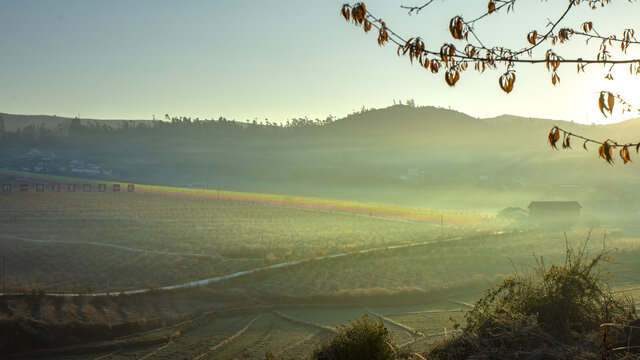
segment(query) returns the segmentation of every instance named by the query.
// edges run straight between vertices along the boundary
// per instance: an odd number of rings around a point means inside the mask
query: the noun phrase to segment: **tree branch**
[[[414,10],[417,15],[422,9],[431,4],[434,0],[429,0],[429,1],[421,6],[406,6],[402,5],[400,6],[401,8],[409,10],[408,13],[410,16]]]
[[[507,71],[502,77],[508,76],[509,79],[500,79],[500,85],[505,92],[510,92],[515,81],[514,65],[519,63],[534,64],[544,63],[551,74],[551,82],[555,85],[560,81],[557,70],[562,63],[578,64],[578,72],[589,64],[607,64],[612,66],[620,64],[633,64],[640,68],[640,59],[615,59],[611,58],[603,41],[597,57],[593,59],[575,58],[567,59],[548,49],[543,58],[532,58],[533,50],[551,38],[552,43],[568,41],[571,35],[579,33],[569,28],[561,28],[557,36],[553,33],[575,5],[579,4],[581,0],[570,0],[567,7],[556,21],[549,23],[550,28],[543,36],[532,31],[527,38],[532,45],[516,51],[503,47],[486,48],[473,29],[472,23],[497,10],[490,8],[488,13],[468,22],[457,16],[451,19],[449,27],[452,35],[455,39],[467,39],[470,32],[480,45],[476,46],[467,40],[467,45],[463,52],[452,44],[444,43],[439,50],[427,48],[419,37],[407,39],[393,31],[382,20],[366,9],[363,3],[357,3],[353,5],[343,4],[342,15],[349,21],[349,10],[353,15],[352,20],[356,26],[362,25],[366,33],[373,27],[379,30],[378,44],[383,45],[387,42],[391,42],[398,46],[398,55],[408,55],[411,62],[415,60],[435,74],[441,66],[446,70],[445,79],[451,87],[459,80],[459,72],[467,70],[469,64],[473,63],[476,70],[482,72],[487,68],[496,69],[498,64],[506,65]],[[627,29],[622,40],[623,52],[629,44],[638,42],[633,37],[633,30]],[[496,0],[501,2],[500,8],[504,6],[513,6],[516,0]],[[417,10],[423,9],[433,2],[429,1],[422,6],[405,8]],[[578,34],[582,36],[600,37],[598,35],[586,34],[592,27]],[[589,5],[601,3],[602,0],[588,0]],[[527,54],[529,58],[521,58],[522,54]],[[610,72],[606,78],[612,77]]]
[[[575,63],[592,64],[596,63],[601,64],[627,64],[640,62],[640,59],[603,60],[591,59],[586,60],[581,58],[569,59],[559,59],[560,63]],[[549,60],[545,58],[531,59],[522,59],[503,56],[499,56],[490,60],[497,62],[504,62],[525,63],[532,64],[545,63]],[[386,30],[392,35],[388,40],[399,46],[406,46],[407,40],[395,32],[385,25]],[[475,56],[469,56],[459,52],[451,56],[452,57],[460,60],[481,61],[487,61],[487,57]],[[376,17],[367,10],[367,18],[370,18],[372,26],[379,30],[381,28],[380,24],[382,20]],[[426,55],[440,56],[440,52],[438,51],[425,49],[421,51]],[[514,56],[527,51],[523,50],[512,54]],[[506,52],[510,51],[505,49]]]
[[[603,159],[612,166],[614,163],[613,154],[613,150],[619,149],[619,155],[625,165],[631,161],[629,148],[635,148],[637,155],[640,149],[640,142],[636,143],[630,143],[620,144],[610,139],[604,141],[600,141],[573,133],[554,125],[548,135],[548,140],[552,148],[558,150],[556,143],[559,141],[560,133],[562,133],[562,149],[571,149],[571,137],[582,139],[584,150],[588,151],[587,144],[592,143],[601,145],[598,147],[599,157]]]

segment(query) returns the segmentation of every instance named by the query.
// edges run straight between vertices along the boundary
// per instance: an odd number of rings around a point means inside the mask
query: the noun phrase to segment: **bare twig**
[[[402,5],[400,6],[401,8],[409,10],[408,13],[411,14],[414,12],[417,14],[423,9],[427,6],[431,4],[434,0],[429,0],[428,2],[420,6],[406,6]]]

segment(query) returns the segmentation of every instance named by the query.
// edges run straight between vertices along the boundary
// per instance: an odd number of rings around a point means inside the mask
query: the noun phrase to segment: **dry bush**
[[[61,308],[61,321],[63,324],[82,323],[82,319],[80,317],[77,312],[77,306],[69,299],[65,299],[65,301]]]
[[[89,304],[84,304],[81,308],[81,312],[83,317],[85,318],[85,322],[92,324],[105,324],[106,322],[104,317],[93,305]]]
[[[496,287],[486,290],[483,296],[467,314],[466,325],[461,333],[447,339],[435,343],[427,355],[432,359],[507,358],[521,357],[525,355],[543,358],[565,358],[590,357],[599,354],[613,359],[612,345],[619,333],[607,327],[601,327],[602,323],[628,324],[637,319],[632,300],[615,296],[604,281],[608,273],[606,264],[611,261],[604,250],[592,258],[587,257],[583,248],[576,252],[567,245],[565,264],[546,267],[541,258],[533,272],[510,274]]]
[[[56,308],[54,304],[46,299],[42,301],[40,306],[39,319],[47,323],[54,324],[58,324],[58,318],[56,312]]]
[[[318,360],[386,360],[407,359],[411,358],[411,354],[400,350],[396,345],[388,330],[381,321],[370,321],[366,314],[361,317],[351,322],[350,326],[346,326],[342,325],[337,328],[338,332],[334,337],[330,338],[313,351],[313,359]]]
[[[12,318],[15,319],[31,319],[32,317],[31,311],[29,306],[26,301],[19,299],[21,300],[10,300],[7,302],[7,306]]]
[[[119,324],[123,322],[123,320],[118,310],[117,306],[114,302],[110,302],[106,304],[105,305],[102,310],[103,310],[104,314],[107,324],[111,325],[115,325]]]

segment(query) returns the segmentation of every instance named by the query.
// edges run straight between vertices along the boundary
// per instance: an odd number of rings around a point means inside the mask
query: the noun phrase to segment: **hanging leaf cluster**
[[[535,46],[537,44],[538,34],[536,30],[534,30],[527,34],[527,40],[530,44]]]
[[[457,83],[460,78],[459,72],[458,71],[453,69],[450,69],[446,71],[445,76],[445,80],[448,85],[452,87]]]
[[[502,75],[499,80],[499,84],[501,88],[504,92],[509,93],[513,90],[514,83],[515,83],[516,76],[514,71],[508,71],[508,72]]]
[[[610,164],[612,165],[613,164],[612,151],[615,145],[609,140],[604,141],[598,150],[599,154],[600,157],[605,160]]]
[[[559,150],[558,144],[562,134],[562,141],[561,145],[562,149],[571,149],[571,136],[584,140],[583,149],[588,151],[587,143],[594,143],[599,145],[598,150],[598,155],[610,165],[614,165],[614,150],[619,149],[618,153],[624,165],[625,164],[632,162],[629,148],[635,148],[637,154],[639,153],[640,147],[640,143],[633,143],[621,144],[609,139],[603,142],[598,142],[598,141],[573,134],[556,126],[555,126],[548,132],[548,141],[552,149]]]
[[[601,91],[600,94],[598,101],[598,106],[602,114],[606,117],[607,117],[607,113],[605,113],[605,111],[609,113],[610,114],[612,114],[614,105],[614,95],[609,92],[605,91]]]
[[[468,40],[469,29],[468,25],[464,21],[461,16],[455,16],[450,20],[449,29],[451,34],[454,39],[461,40],[463,39]]]

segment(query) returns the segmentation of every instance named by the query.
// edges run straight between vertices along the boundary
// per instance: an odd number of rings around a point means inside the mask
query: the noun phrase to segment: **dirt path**
[[[254,323],[261,317],[263,313],[259,313],[256,317],[251,320],[248,324],[240,330],[228,338],[219,343],[212,347],[206,352],[196,357],[194,360],[201,360],[211,355],[212,353],[228,344],[236,339],[242,335]]]
[[[324,330],[320,329],[315,332],[310,334],[303,338],[285,347],[284,349],[277,351],[275,355],[281,357],[289,355],[293,350],[312,340],[317,339],[318,336],[324,332]]]
[[[412,328],[394,320],[384,316],[384,315],[377,313],[365,306],[364,309],[370,314],[380,318],[381,319],[402,329],[410,333],[410,336],[427,337],[425,336],[427,335],[420,331],[418,331]]]
[[[320,330],[329,332],[330,333],[337,333],[337,332],[336,328],[320,324],[299,319],[286,315],[279,311],[272,311],[278,316],[286,320],[296,324],[311,327],[316,328]]]

